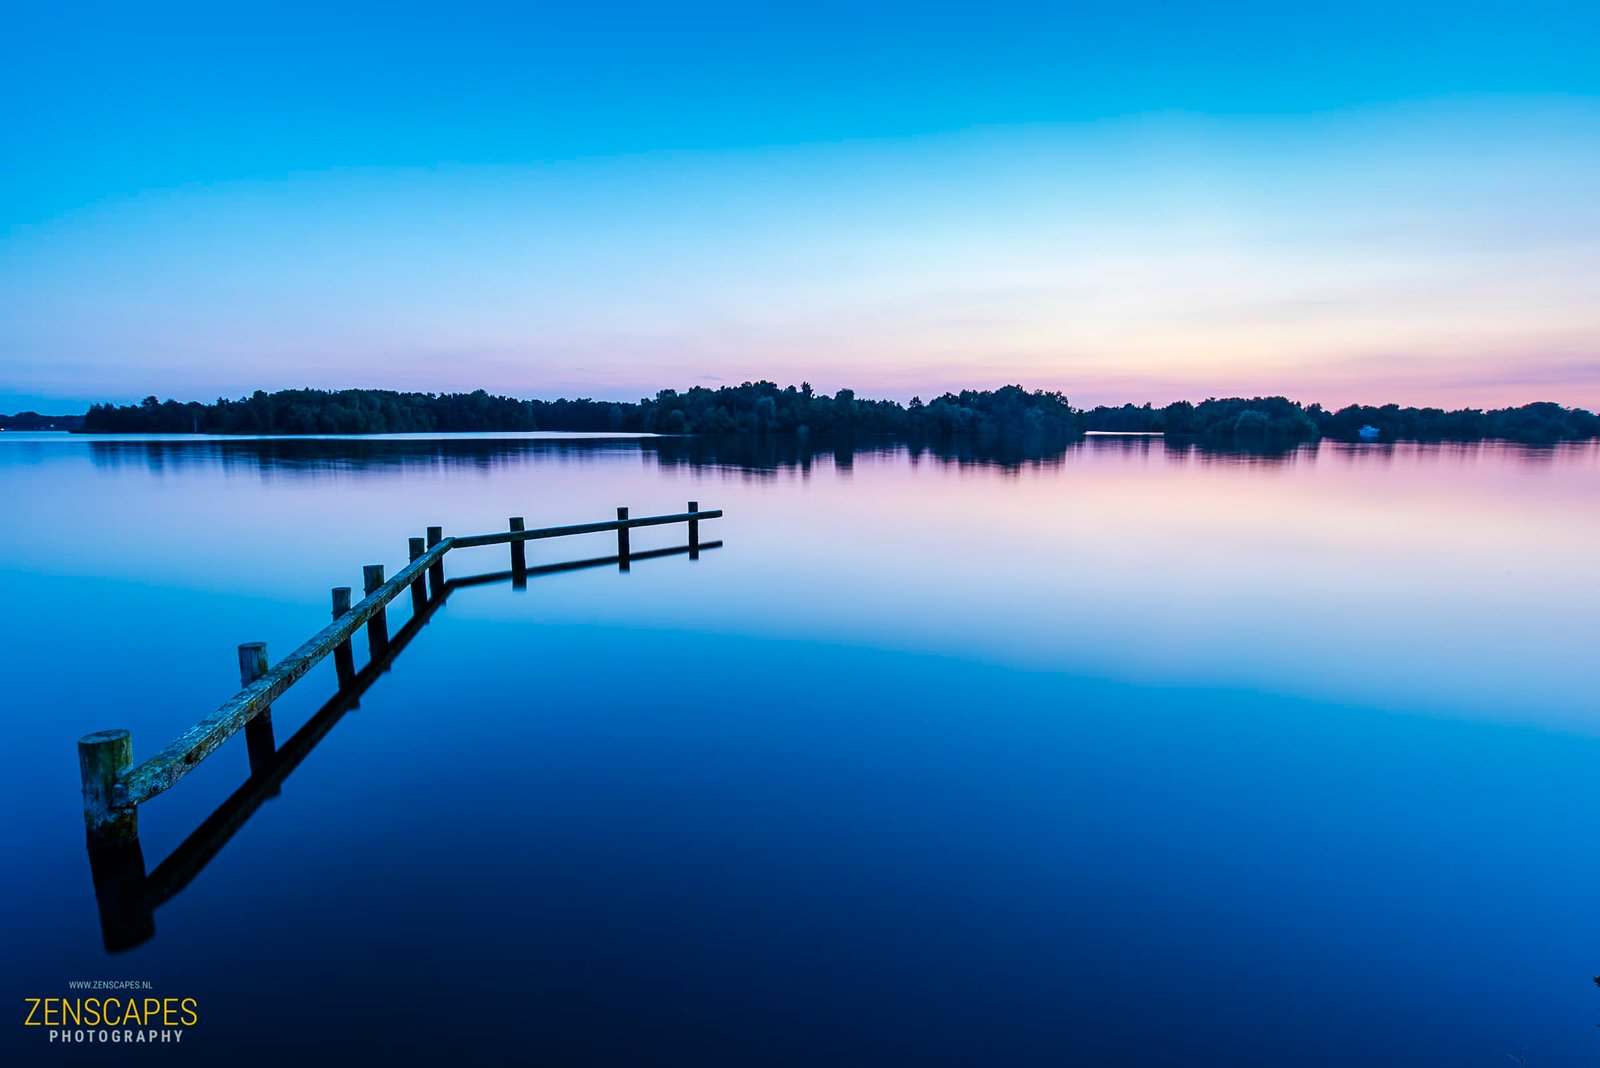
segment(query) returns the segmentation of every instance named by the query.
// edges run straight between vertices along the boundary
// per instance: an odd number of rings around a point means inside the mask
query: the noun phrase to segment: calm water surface
[[[459,1059],[553,1064],[1370,1065],[1580,1065],[1600,1060],[1600,702],[1595,695],[1600,643],[1600,453],[1594,448],[1321,446],[1271,458],[1167,450],[1159,440],[1096,439],[1046,459],[661,441],[471,440],[114,440],[0,433],[5,740],[0,782],[6,997],[66,996],[71,980],[134,979],[199,1001],[202,1018],[183,1043],[190,1062],[272,1063],[358,1054],[382,1063]],[[703,531],[726,545],[703,554],[456,589],[384,673],[192,882],[155,910],[153,938],[108,955],[82,839],[74,739],[91,729],[126,727],[142,760],[237,689],[236,643],[263,639],[277,658],[325,624],[330,586],[358,585],[365,562],[402,566],[408,535],[500,531],[511,514],[540,525],[679,511],[690,498],[728,513]],[[247,779],[243,738],[140,811],[144,856],[153,870]],[[0,1048],[14,1063],[173,1061],[173,1049],[56,1048],[12,1021]],[[335,694],[332,665],[321,666],[274,709],[280,743]],[[609,554],[601,536],[533,544],[531,564]],[[507,568],[501,546],[450,554],[452,576]],[[635,532],[636,551],[681,541],[680,526]]]

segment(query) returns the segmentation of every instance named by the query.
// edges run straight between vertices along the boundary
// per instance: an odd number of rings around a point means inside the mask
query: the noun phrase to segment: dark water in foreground
[[[0,1023],[0,1059],[12,1062],[280,1063],[358,1055],[375,1063],[846,1064],[1501,1065],[1578,1065],[1600,1060],[1600,730],[1596,677],[1600,455],[1594,448],[1334,446],[1266,458],[1167,452],[1159,441],[1096,439],[1047,461],[870,451],[730,450],[678,442],[134,441],[0,434],[0,490],[9,526],[4,563],[0,973],[16,1018]],[[260,638],[280,657],[326,622],[329,586],[359,584],[362,563],[403,564],[406,537],[435,522],[454,534],[499,530],[513,513],[541,525],[678,511],[689,498],[728,512],[703,532],[726,543],[693,562],[681,556],[458,590],[195,879],[155,911],[155,936],[125,953],[106,954],[81,835],[74,739],[95,728],[128,727],[141,760],[237,689],[236,643]],[[196,997],[201,1020],[176,1048],[51,1047],[43,1029],[21,1027],[26,997],[69,996],[73,980],[149,980],[156,995]],[[141,811],[144,856],[153,870],[247,778],[242,737]],[[275,706],[280,743],[335,694],[330,663]],[[535,546],[531,564],[610,553],[601,536]],[[452,575],[506,568],[504,548],[451,553]],[[635,532],[636,550],[681,541],[682,527]]]

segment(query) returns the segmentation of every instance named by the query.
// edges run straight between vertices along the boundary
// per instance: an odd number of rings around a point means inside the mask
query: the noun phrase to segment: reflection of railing
[[[271,745],[270,724],[264,742],[247,735],[251,772],[249,778],[148,874],[138,837],[98,841],[91,831],[89,856],[106,950],[117,953],[142,943],[154,935],[154,910],[184,890],[266,800],[278,795],[285,780],[390,666],[451,593],[460,588],[508,581],[521,588],[529,577],[614,564],[625,569],[631,561],[686,554],[695,559],[701,551],[720,548],[721,541],[699,542],[697,526],[691,526],[689,545],[627,553],[626,539],[619,539],[618,555],[532,567],[517,566],[521,555],[513,551],[513,569],[440,581],[398,632],[371,647],[371,660],[358,672],[350,665],[348,640],[341,647],[346,655],[337,658],[340,689],[281,748]],[[693,503],[689,510],[700,519],[717,517],[721,512],[698,512]],[[254,655],[255,643],[241,647],[241,662]],[[665,517],[652,517],[632,525],[648,525],[665,521]],[[495,544],[478,537],[471,544]],[[609,523],[602,529],[626,531]],[[488,535],[503,544],[505,535]]]
[[[405,589],[410,588],[416,613],[427,603],[429,585],[437,596],[445,590],[443,558],[453,548],[510,544],[513,576],[526,573],[526,541],[615,530],[618,554],[608,560],[626,571],[635,555],[630,548],[631,528],[687,523],[690,558],[699,554],[699,521],[721,517],[721,510],[700,511],[695,501],[685,513],[630,519],[627,508],[618,508],[616,520],[527,530],[520,516],[511,519],[506,532],[446,538],[439,527],[428,527],[428,538],[410,538],[410,563],[385,582],[381,563],[365,567],[365,598],[352,606],[348,586],[333,590],[334,621],[270,669],[263,642],[239,646],[242,690],[147,761],[133,767],[130,734],[125,730],[102,731],[84,736],[78,743],[87,833],[91,848],[137,839],[137,806],[169,788],[232,735],[245,728],[252,769],[273,753],[271,703],[331,652],[343,684],[353,672],[350,637],[365,623],[371,654],[375,660],[389,643],[385,606]]]

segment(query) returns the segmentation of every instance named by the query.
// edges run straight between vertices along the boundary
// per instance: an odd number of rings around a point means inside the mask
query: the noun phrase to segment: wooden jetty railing
[[[333,621],[275,665],[268,667],[264,643],[240,645],[241,690],[149,759],[133,766],[131,738],[127,730],[108,730],[85,735],[78,744],[87,837],[91,848],[137,839],[137,807],[171,787],[238,730],[245,729],[253,769],[273,753],[270,704],[332,652],[342,685],[354,673],[350,641],[356,630],[366,625],[370,654],[376,659],[389,643],[385,606],[404,590],[411,589],[414,612],[426,604],[430,585],[436,594],[445,590],[443,558],[453,549],[504,544],[511,546],[512,574],[526,576],[526,541],[614,531],[617,537],[616,563],[626,572],[633,557],[629,535],[632,528],[687,523],[690,558],[699,555],[699,521],[722,517],[722,510],[700,510],[697,502],[690,502],[685,513],[631,518],[627,507],[618,508],[616,520],[527,530],[521,517],[510,518],[507,531],[445,538],[440,527],[428,527],[426,539],[409,538],[409,562],[387,581],[381,563],[364,568],[364,597],[352,606],[347,586],[333,589]]]
[[[184,890],[207,866],[267,801],[278,796],[286,780],[371,688],[455,590],[509,581],[516,587],[525,585],[529,577],[620,564],[620,557],[613,555],[452,578],[429,591],[428,600],[402,625],[385,646],[358,671],[341,669],[338,691],[289,738],[260,760],[252,751],[250,777],[200,823],[164,860],[148,871],[139,838],[91,848],[88,853],[105,949],[116,954],[145,942],[155,934],[155,910]],[[691,544],[632,553],[634,561],[719,549],[721,541],[696,541]]]

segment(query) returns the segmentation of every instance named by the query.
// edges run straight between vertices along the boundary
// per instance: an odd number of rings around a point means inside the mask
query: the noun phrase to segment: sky
[[[899,398],[1010,383],[1064,391],[1079,405],[1280,392],[1303,401],[1493,406],[1543,400],[1600,408],[1600,11],[1594,4],[1352,3],[1342,4],[869,4],[33,5],[10,12],[0,61],[0,410],[77,411],[91,401],[238,396],[258,388],[361,387],[635,399],[660,390],[764,378]]]

